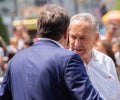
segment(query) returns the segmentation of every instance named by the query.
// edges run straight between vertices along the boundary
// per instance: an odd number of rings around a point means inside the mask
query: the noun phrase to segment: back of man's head
[[[37,24],[37,33],[39,37],[45,38],[49,38],[54,40],[59,41],[64,34],[69,25],[69,22],[70,18],[68,12],[63,8],[57,5],[49,5],[51,4],[43,6],[41,10],[40,9],[40,13]]]

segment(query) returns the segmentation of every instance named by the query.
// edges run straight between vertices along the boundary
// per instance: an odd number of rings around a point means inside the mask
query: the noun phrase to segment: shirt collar
[[[99,61],[100,60],[98,56],[99,56],[99,55],[95,53],[100,52],[94,49],[92,49],[92,59],[95,61]]]
[[[53,42],[56,43],[59,47],[64,48],[60,43],[54,40],[47,38],[38,38],[38,40],[48,40]]]
[[[92,60],[97,61],[97,58],[95,53],[95,49],[93,49],[91,50],[92,56],[88,64],[87,64],[84,62],[85,65],[91,64],[90,63]]]

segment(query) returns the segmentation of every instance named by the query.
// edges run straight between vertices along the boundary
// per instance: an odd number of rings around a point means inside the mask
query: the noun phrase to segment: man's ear
[[[96,33],[96,41],[99,40],[99,33]]]
[[[99,39],[99,33],[95,33],[95,38],[94,45]]]
[[[68,30],[66,30],[64,34],[64,39],[66,40],[68,37]]]

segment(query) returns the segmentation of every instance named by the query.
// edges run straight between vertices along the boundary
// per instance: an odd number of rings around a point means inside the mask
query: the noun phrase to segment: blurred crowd
[[[1,36],[0,39],[0,77],[1,77],[3,76],[7,66],[8,61],[18,52],[32,45],[33,44],[33,40],[31,40],[31,39],[27,31],[27,30],[24,25],[19,25],[15,27],[13,27],[13,35],[10,39],[10,41],[9,45],[6,45],[3,39],[2,38]]]

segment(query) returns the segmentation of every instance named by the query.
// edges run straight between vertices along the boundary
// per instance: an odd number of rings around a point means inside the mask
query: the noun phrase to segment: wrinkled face
[[[91,22],[85,21],[81,21],[75,20],[70,24],[69,31],[69,36],[70,48],[81,56],[83,60],[88,58],[91,54],[91,49],[92,51],[93,46],[99,37],[99,36],[92,27],[90,23]]]

